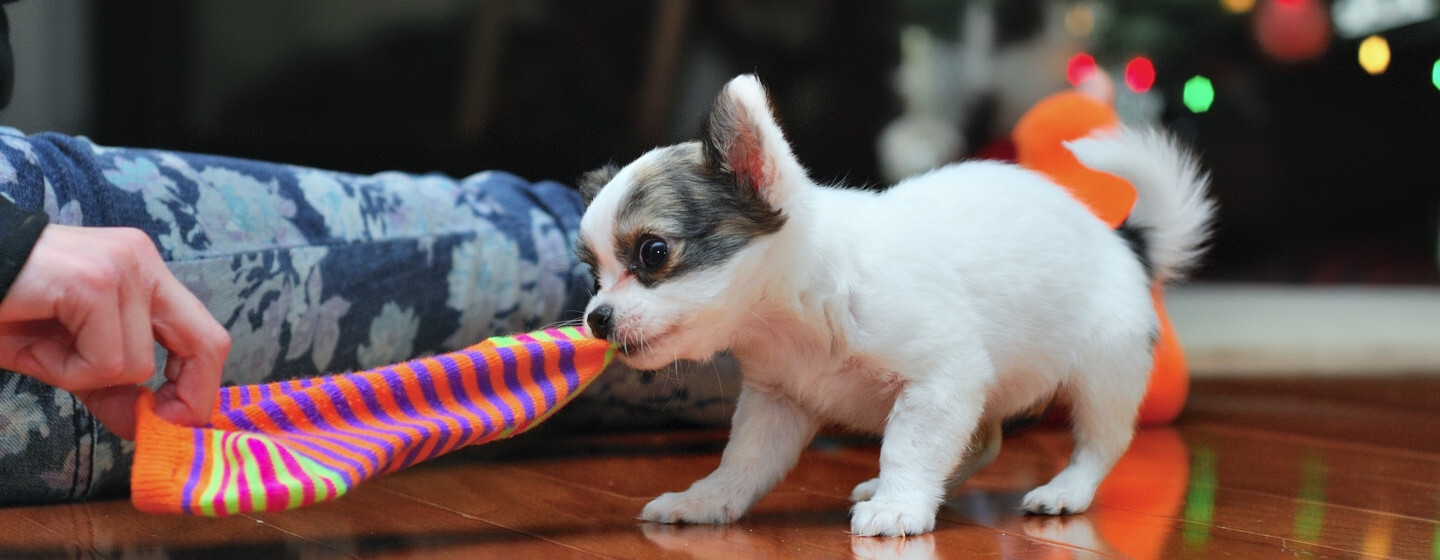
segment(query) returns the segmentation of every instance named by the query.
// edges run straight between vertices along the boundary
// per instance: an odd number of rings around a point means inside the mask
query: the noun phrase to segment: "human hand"
[[[211,316],[205,306],[172,275],[147,234],[133,228],[86,228],[51,224],[44,229],[26,263],[0,304],[0,366],[72,392],[108,430],[127,440],[135,437],[135,403],[142,384],[150,378],[155,368],[154,345],[157,341],[168,350],[164,384],[156,391],[156,413],[164,419],[186,425],[201,426],[209,420],[220,383],[221,372],[231,342],[227,331]]]

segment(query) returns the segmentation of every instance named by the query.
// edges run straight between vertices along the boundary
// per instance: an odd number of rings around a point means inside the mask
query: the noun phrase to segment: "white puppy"
[[[720,467],[684,492],[663,494],[644,508],[641,518],[660,522],[723,523],[735,520],[784,477],[819,427],[829,424],[882,435],[879,477],[855,487],[851,529],[855,535],[910,535],[931,531],[948,482],[959,483],[998,452],[1000,422],[1059,392],[1071,405],[1076,446],[1067,468],[1023,499],[1024,510],[1040,514],[1071,514],[1088,508],[1097,486],[1130,443],[1136,413],[1146,388],[1158,328],[1150,287],[1181,277],[1200,252],[1213,208],[1205,196],[1205,180],[1190,157],[1158,133],[1126,130],[1073,142],[1069,147],[1087,166],[1126,178],[1138,188],[1139,201],[1126,226],[1114,231],[1047,177],[1013,165],[984,161],[955,164],[902,182],[883,193],[818,185],[795,159],[769,108],[766,92],[754,75],[732,79],[715,102],[704,140],[654,149],[623,168],[609,167],[587,174],[581,186],[588,203],[577,250],[596,275],[598,288],[585,317],[593,333],[622,345],[621,360],[638,369],[657,369],[680,359],[705,360],[726,349],[738,359],[745,380]]]

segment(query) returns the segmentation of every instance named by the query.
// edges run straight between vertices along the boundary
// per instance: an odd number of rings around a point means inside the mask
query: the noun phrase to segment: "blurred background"
[[[1440,372],[1440,299],[1440,0],[653,0],[411,0],[192,0],[23,0],[7,5],[16,67],[15,97],[0,122],[30,132],[50,130],[89,136],[98,143],[214,153],[365,173],[391,169],[464,175],[491,168],[567,183],[607,161],[626,162],[651,147],[694,137],[716,91],[734,73],[759,72],[798,155],[816,179],[880,187],[905,174],[966,157],[1004,157],[1014,120],[1036,100],[1100,75],[1125,121],[1165,127],[1195,147],[1212,174],[1220,211],[1214,247],[1198,276],[1202,288],[1175,297],[1177,330],[1203,348],[1198,316],[1235,304],[1209,328],[1236,338],[1235,314],[1249,308],[1257,320],[1288,313],[1292,322],[1256,328],[1293,333],[1318,324],[1371,325],[1365,332],[1335,331],[1331,342],[1294,350],[1315,363],[1315,350],[1373,335],[1369,361],[1409,352],[1417,357],[1394,368]],[[1295,293],[1319,293],[1286,313],[1263,307]],[[1246,285],[1248,301],[1222,287]],[[1392,315],[1363,315],[1389,305]]]

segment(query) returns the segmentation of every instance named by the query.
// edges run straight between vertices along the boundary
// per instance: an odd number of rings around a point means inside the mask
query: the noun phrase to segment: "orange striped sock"
[[[209,427],[191,428],[171,424],[155,416],[153,396],[146,391],[137,405],[137,437],[132,479],[132,501],[141,511],[212,516],[292,509],[341,496],[362,481],[468,446],[513,436],[541,422],[583,390],[615,357],[610,343],[588,337],[578,329],[568,327],[490,339],[464,350],[356,373],[222,389]]]

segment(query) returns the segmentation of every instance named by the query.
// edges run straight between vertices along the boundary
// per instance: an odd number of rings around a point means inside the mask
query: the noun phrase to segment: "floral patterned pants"
[[[97,146],[85,138],[46,133],[27,136],[13,129],[0,128],[0,192],[27,210],[43,209],[55,224],[136,227],[148,233],[173,272],[229,331],[233,345],[224,370],[225,384],[246,384],[363,369],[463,347],[485,338],[579,319],[588,295],[589,275],[571,251],[584,205],[574,189],[552,182],[531,183],[501,171],[482,172],[462,179],[391,172],[360,175],[208,155]],[[52,502],[123,494],[128,487],[131,446],[106,431],[71,394],[0,369],[0,492],[0,504]],[[574,428],[612,429],[726,422],[740,385],[732,362],[723,358],[707,365],[685,364],[664,372],[635,372],[618,365],[605,373],[584,396],[551,422]]]

